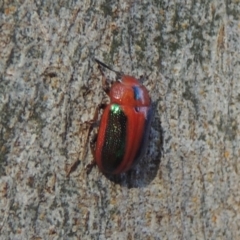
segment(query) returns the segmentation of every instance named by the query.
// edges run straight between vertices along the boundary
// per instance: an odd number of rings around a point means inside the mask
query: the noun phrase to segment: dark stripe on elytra
[[[108,118],[105,136],[105,139],[102,151],[102,164],[103,168],[105,171],[110,173],[117,169],[121,163],[124,157],[125,153],[126,146],[127,128],[127,117],[121,109],[120,106],[115,104],[111,107]],[[118,106],[118,111],[114,110],[114,106]]]

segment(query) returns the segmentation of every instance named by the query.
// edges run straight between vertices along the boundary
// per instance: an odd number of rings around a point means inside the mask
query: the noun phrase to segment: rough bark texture
[[[92,1],[83,0],[65,1],[7,1],[0,1],[0,213],[0,239],[239,239],[240,233],[240,147],[240,68],[239,64],[240,54],[240,0],[192,0]],[[89,125],[87,121],[92,120],[96,106],[107,99],[102,90],[101,79],[94,56],[117,69],[134,76],[149,75],[144,83],[149,90],[156,105],[156,113],[152,123],[149,144],[145,158],[130,172],[115,177],[103,175],[95,166],[88,175],[86,167],[93,159],[87,140]],[[81,162],[69,177],[65,177],[67,170],[77,158]],[[114,79],[114,73],[106,71],[107,76]],[[85,157],[84,150],[87,146],[88,151]]]

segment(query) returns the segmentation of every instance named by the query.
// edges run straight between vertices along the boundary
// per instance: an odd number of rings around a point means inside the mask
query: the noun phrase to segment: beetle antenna
[[[106,68],[116,73],[117,75],[117,77],[122,78],[120,77],[124,74],[123,73],[115,70],[104,63],[99,60],[95,58],[95,61],[100,65],[101,65]]]

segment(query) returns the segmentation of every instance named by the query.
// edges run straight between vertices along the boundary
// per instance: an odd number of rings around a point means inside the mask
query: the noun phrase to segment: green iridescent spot
[[[120,106],[116,104],[113,104],[111,107],[111,111],[116,114],[117,113],[120,111],[121,111]]]

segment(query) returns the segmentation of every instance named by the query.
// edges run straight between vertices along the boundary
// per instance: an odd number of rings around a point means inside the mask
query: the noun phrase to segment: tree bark
[[[240,60],[239,30],[240,6],[239,1],[166,0],[154,1],[54,1],[6,1],[0,3],[0,190],[0,239],[240,239],[239,207],[240,191],[239,161],[240,132],[238,127],[240,120]],[[152,123],[146,156],[130,171],[119,176],[103,175],[96,166],[88,172],[87,166],[94,160],[88,144],[98,129],[93,130],[88,138],[90,122],[93,118],[96,107],[101,103],[109,101],[102,88],[101,75],[94,60],[95,56],[118,71],[138,77],[147,76],[143,83],[148,88],[156,110]],[[105,70],[105,74],[111,79],[115,80],[115,73]],[[72,164],[79,160],[69,177],[66,176]]]

